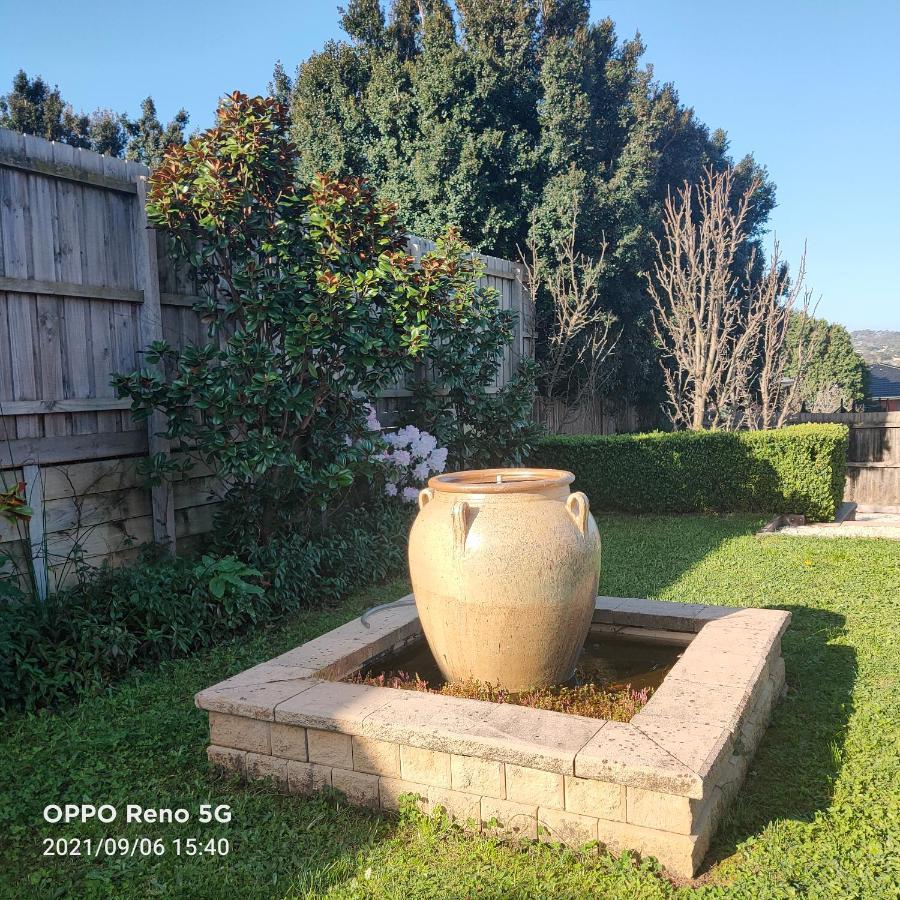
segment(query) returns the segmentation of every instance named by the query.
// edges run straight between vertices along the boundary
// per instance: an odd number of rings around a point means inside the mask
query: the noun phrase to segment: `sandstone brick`
[[[681,834],[691,834],[695,823],[695,815],[703,801],[684,797],[656,792],[634,787],[628,787],[626,803],[627,807],[627,821],[631,824],[648,827]]]
[[[245,773],[246,751],[212,745],[207,748],[207,756],[210,764],[221,772],[236,775],[243,777]]]
[[[306,763],[295,761],[288,761],[287,767],[288,789],[290,793],[308,796],[332,785],[332,768],[311,763]]]
[[[413,795],[417,797],[417,805],[421,812],[428,812],[428,787],[416,783],[397,778],[381,777],[379,781],[379,792],[381,809],[391,811],[397,811],[399,807],[399,798],[404,795]]]
[[[512,765],[506,765],[506,791],[507,799],[523,803],[536,804],[542,807],[565,808],[563,775]]]
[[[401,744],[400,753],[401,775],[403,779],[422,784],[450,788],[452,783],[450,760],[450,754],[442,752],[413,747]]]
[[[269,754],[271,749],[270,738],[270,726],[268,722],[213,712],[209,713],[210,736],[211,744],[263,754]]]
[[[744,755],[753,755],[757,748],[769,723],[770,718],[775,699],[774,681],[771,677],[764,682],[763,687],[754,703],[753,707],[741,723],[740,729],[735,736],[735,752]]]
[[[471,821],[475,823],[476,828],[480,827],[481,819],[480,799],[479,795],[431,786],[427,789],[430,808],[433,812],[437,807],[443,807],[447,815],[451,820],[463,825]]]
[[[306,730],[301,727],[272,723],[271,728],[271,736],[272,754],[275,756],[303,762],[307,761],[308,757],[307,753]]]
[[[692,878],[709,846],[709,829],[705,829],[700,835],[682,835],[634,825],[598,820],[598,838],[600,842],[614,852],[619,853],[625,850],[632,850],[643,856],[653,856],[671,873],[683,878]]]
[[[332,770],[332,784],[335,789],[343,792],[351,803],[377,808],[379,804],[379,781],[377,775],[336,768]]]
[[[537,816],[539,839],[547,842],[562,843],[572,847],[580,847],[587,843],[597,840],[597,818],[586,816],[562,810],[540,807]]]
[[[586,779],[575,776],[565,776],[565,807],[567,811],[583,815],[613,820],[625,820],[625,786],[593,779]]]
[[[453,754],[451,758],[451,766],[452,786],[454,790],[474,793],[495,798],[505,798],[505,779],[504,764],[498,761],[457,755]]]
[[[357,736],[353,736],[352,740],[353,762],[353,768],[357,771],[390,777],[400,777],[399,745],[395,743]]]
[[[287,790],[287,767],[288,761],[271,756],[253,753],[247,753],[246,760],[246,770],[247,778],[253,780],[271,780],[279,790]]]
[[[537,840],[537,805],[520,803],[488,797],[481,797],[481,820],[485,832],[509,839],[518,839]]]
[[[351,769],[353,764],[351,739],[350,735],[310,728],[307,732],[307,741],[309,761],[328,766]]]

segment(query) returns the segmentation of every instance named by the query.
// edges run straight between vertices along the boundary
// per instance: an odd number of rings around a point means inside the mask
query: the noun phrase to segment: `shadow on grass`
[[[844,617],[831,611],[795,605],[783,607],[792,613],[792,622],[783,639],[783,654],[786,665],[786,694],[775,708],[769,728],[765,734],[741,790],[721,824],[703,869],[737,852],[740,844],[777,820],[811,821],[817,813],[830,805],[842,764],[844,743],[853,706],[852,694],[857,672],[855,649],[835,642],[844,632]]]

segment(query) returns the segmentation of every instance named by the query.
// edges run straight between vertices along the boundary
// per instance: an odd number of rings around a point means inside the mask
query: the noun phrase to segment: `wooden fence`
[[[855,502],[863,509],[892,511],[900,509],[900,412],[858,412],[854,413],[801,413],[795,419],[800,422],[835,422],[849,425],[850,431],[844,500]]]
[[[139,366],[141,349],[159,337],[178,347],[206,341],[205,329],[192,307],[198,297],[190,272],[171,263],[163,238],[146,224],[145,201],[147,169],[141,165],[0,129],[0,489],[22,480],[35,513],[26,525],[0,521],[0,553],[49,571],[43,590],[70,577],[73,551],[89,564],[127,560],[150,541],[180,549],[210,529],[216,495],[210,473],[197,470],[181,481],[146,491],[137,474],[139,458],[167,449],[158,418],[145,425],[132,420],[129,401],[117,399],[109,381],[112,373],[132,371]],[[504,260],[483,256],[486,283],[497,289],[501,305],[519,312],[519,329],[498,377],[498,387],[513,373],[521,357],[533,354],[532,319],[522,287],[520,266]],[[409,393],[398,383],[379,400],[380,412],[389,419]],[[410,249],[418,256],[431,244],[413,237]]]

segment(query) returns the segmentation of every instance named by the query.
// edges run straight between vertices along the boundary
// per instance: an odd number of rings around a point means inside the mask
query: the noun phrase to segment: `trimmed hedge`
[[[831,521],[843,496],[848,438],[848,427],[835,424],[803,424],[770,431],[742,432],[684,432],[605,436],[554,436],[541,439],[529,461],[536,466],[570,470],[576,474],[575,488],[586,492],[594,509],[633,512],[677,513],[743,511],[804,514],[810,521]]]

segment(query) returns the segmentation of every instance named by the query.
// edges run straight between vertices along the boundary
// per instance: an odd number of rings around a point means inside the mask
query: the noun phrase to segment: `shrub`
[[[23,595],[0,599],[0,711],[32,710],[80,697],[134,668],[193,653],[257,622],[268,622],[291,610],[346,596],[352,589],[400,569],[411,512],[400,504],[386,504],[377,509],[350,513],[337,527],[312,539],[288,538],[246,551],[246,558],[208,555],[193,561],[169,557],[143,561],[131,567],[95,570],[76,585],[38,604]]]
[[[189,263],[209,298],[195,305],[209,328],[209,341],[178,350],[161,341],[151,344],[144,358],[155,367],[113,378],[120,396],[131,398],[138,420],[161,412],[167,421],[166,436],[190,451],[181,457],[158,454],[150,462],[156,479],[200,459],[226,480],[263,540],[283,526],[290,528],[309,506],[324,507],[368,469],[372,448],[364,439],[364,395],[373,396],[422,356],[435,329],[463,314],[478,286],[471,255],[452,232],[417,264],[406,248],[406,234],[392,205],[380,200],[360,178],[318,175],[311,186],[297,181],[295,149],[287,137],[287,111],[275,101],[234,93],[220,105],[216,126],[169,150],[150,182],[148,218],[167,232],[180,258]]]
[[[594,509],[668,513],[742,511],[803,514],[812,521],[832,520],[843,493],[848,436],[845,425],[805,424],[768,431],[740,432],[685,432],[606,436],[555,436],[542,439],[531,457],[532,464],[574,471],[577,488],[586,492]]]

